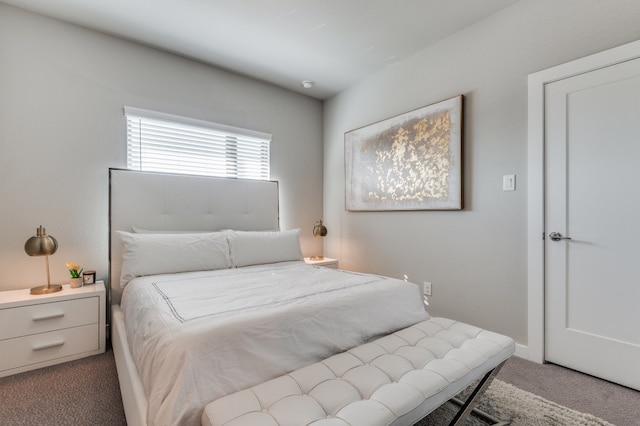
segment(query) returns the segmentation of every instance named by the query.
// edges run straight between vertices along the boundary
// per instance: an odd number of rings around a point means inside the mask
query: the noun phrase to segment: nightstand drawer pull
[[[36,351],[57,347],[64,345],[64,340],[60,341],[58,341],[49,343],[41,344],[42,345],[33,346],[33,350]]]
[[[65,313],[64,312],[60,312],[60,313],[47,314],[33,317],[33,321],[39,321],[51,319],[64,317]]]

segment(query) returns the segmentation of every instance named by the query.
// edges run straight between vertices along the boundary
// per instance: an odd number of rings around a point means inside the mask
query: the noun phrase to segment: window
[[[251,179],[270,180],[270,147],[271,135],[230,126],[129,107],[125,107],[125,114],[127,121],[127,168],[136,170],[166,172]]]

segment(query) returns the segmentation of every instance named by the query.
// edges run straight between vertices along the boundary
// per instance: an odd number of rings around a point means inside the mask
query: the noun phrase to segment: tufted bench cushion
[[[209,403],[205,408],[202,417],[202,426],[302,426],[411,425],[435,409],[511,356],[516,348],[511,338],[462,323],[443,318],[432,318],[290,373]]]

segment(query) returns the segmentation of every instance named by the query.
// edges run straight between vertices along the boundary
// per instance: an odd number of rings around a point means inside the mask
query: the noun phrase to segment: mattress
[[[123,293],[122,306],[127,332],[127,338],[148,402],[147,424],[152,425],[198,425],[205,405],[211,401],[308,365],[428,318],[416,285],[392,278],[316,267],[299,262],[287,262],[276,264],[210,271],[141,277],[130,281]]]

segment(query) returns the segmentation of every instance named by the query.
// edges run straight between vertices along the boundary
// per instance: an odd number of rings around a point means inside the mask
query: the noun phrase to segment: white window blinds
[[[124,107],[127,123],[127,168],[137,170],[178,173],[265,180],[270,180],[270,149],[271,135],[264,133],[198,120],[128,107]]]

